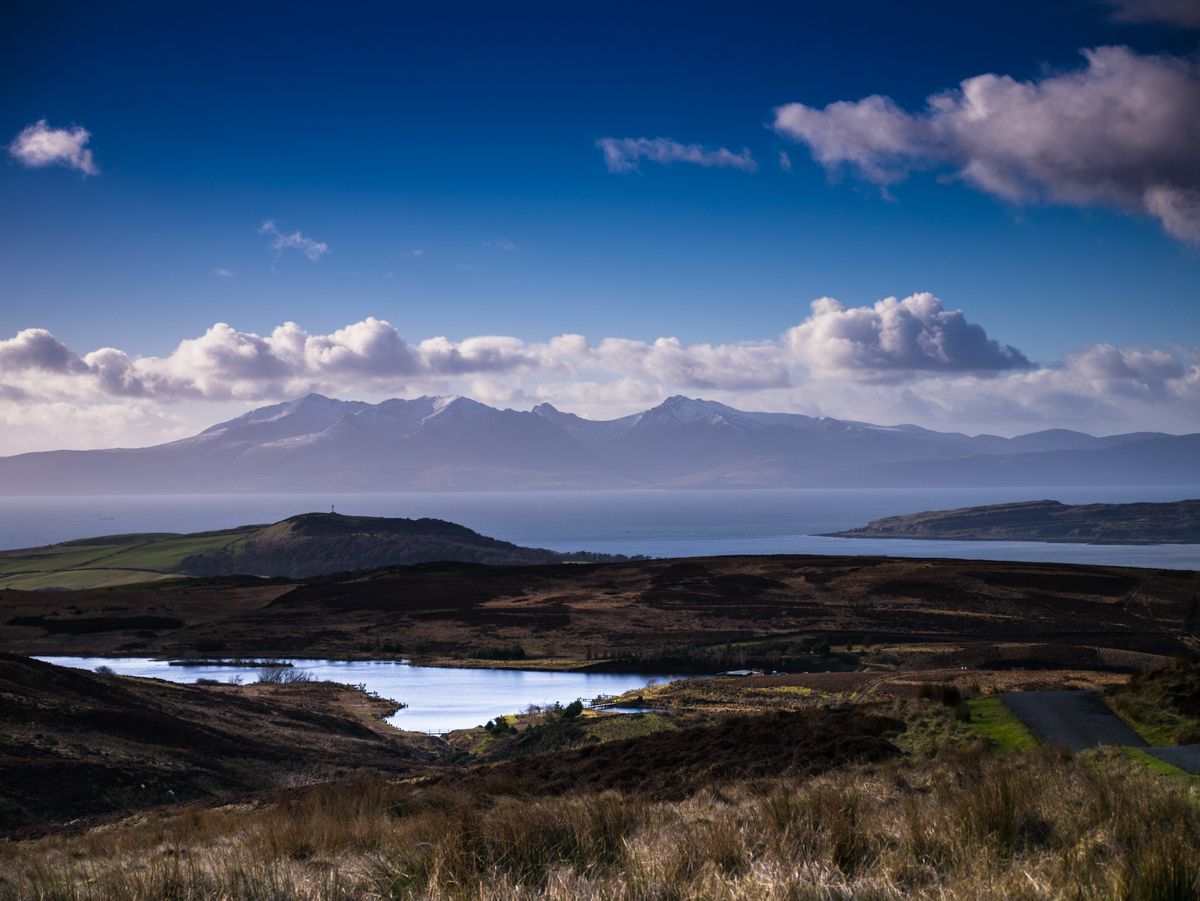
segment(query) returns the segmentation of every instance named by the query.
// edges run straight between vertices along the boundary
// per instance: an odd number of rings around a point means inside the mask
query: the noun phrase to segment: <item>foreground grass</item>
[[[807,779],[777,779],[704,790],[681,802],[656,802],[612,792],[551,797],[512,796],[500,782],[483,791],[370,782],[326,786],[294,793],[260,806],[187,811],[93,830],[80,836],[0,846],[0,898],[142,899],[273,898],[327,899],[372,898],[728,898],[1194,898],[1200,890],[1200,796],[1195,788],[1156,776],[1120,754],[1084,762],[1039,750],[997,754],[979,748],[929,761],[854,767]]]
[[[1121,753],[1152,772],[1168,778],[1200,788],[1200,776],[1191,774],[1138,748],[1126,747],[1119,749]]]

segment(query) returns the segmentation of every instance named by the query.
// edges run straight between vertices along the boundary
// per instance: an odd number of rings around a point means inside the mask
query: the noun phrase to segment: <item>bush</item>
[[[958,708],[965,703],[962,692],[954,683],[922,683],[918,689],[918,697],[922,699],[934,700],[947,707]]]
[[[282,684],[305,683],[314,681],[312,674],[306,671],[295,669],[291,667],[266,667],[259,670],[257,682],[261,684]]]

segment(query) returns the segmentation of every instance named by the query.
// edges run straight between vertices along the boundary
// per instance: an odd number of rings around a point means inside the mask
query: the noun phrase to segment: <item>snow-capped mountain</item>
[[[1176,436],[1151,433],[1096,437],[1066,430],[1050,430],[1009,438],[937,432],[910,425],[887,426],[795,414],[746,412],[713,401],[675,396],[644,412],[608,421],[589,420],[542,403],[529,412],[494,408],[463,397],[426,396],[371,404],[312,395],[267,406],[213,426],[192,437],[150,448],[32,453],[0,459],[0,493],[155,493],[201,491],[272,491],[662,487],[757,487],[1128,484],[1200,484],[1200,435]]]

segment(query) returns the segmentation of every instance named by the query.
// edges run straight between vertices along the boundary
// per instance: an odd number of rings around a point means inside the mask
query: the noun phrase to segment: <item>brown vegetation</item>
[[[1114,686],[1108,692],[1108,703],[1129,722],[1152,744],[1200,744],[1200,663],[1179,660],[1167,666],[1135,675],[1127,683]]]
[[[711,898],[744,899],[841,898],[1193,898],[1200,889],[1200,808],[1195,791],[1147,772],[1119,754],[1072,759],[1041,751],[1000,756],[979,748],[927,761],[853,765],[821,773],[703,787],[683,800],[656,801],[636,791],[573,792],[556,797],[507,793],[499,780],[490,791],[449,785],[415,786],[371,781],[293,791],[252,807],[165,812],[87,834],[0,847],[0,898],[292,898],[305,899],[396,898]]]
[[[68,669],[6,654],[0,657],[0,834],[39,829],[69,820],[113,814],[195,799],[218,800],[287,784],[364,774],[417,772],[438,755],[429,738],[402,734],[378,721],[397,705],[333,683],[209,687],[176,684]]]
[[[60,592],[0,591],[0,649],[41,654],[277,655],[462,658],[518,647],[527,658],[558,658],[565,665],[664,671],[712,672],[737,663],[798,670],[855,668],[865,650],[898,645],[921,647],[922,653],[894,662],[922,667],[1051,668],[1132,671],[1190,651],[1200,573],[1049,564],[780,556],[707,558],[602,564],[505,567],[433,564],[293,582],[237,580]],[[136,620],[146,616],[175,618],[184,625]],[[824,650],[831,646],[850,650],[845,658]]]

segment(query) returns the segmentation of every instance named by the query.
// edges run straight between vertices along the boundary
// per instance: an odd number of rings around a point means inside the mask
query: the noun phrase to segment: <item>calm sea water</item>
[[[818,489],[691,491],[666,490],[282,495],[278,494],[74,497],[0,497],[0,548],[27,547],[104,534],[141,531],[196,531],[275,521],[302,512],[331,510],[349,514],[443,518],[511,542],[563,551],[580,550],[659,556],[795,553],[951,557],[982,559],[1096,563],[1200,570],[1200,545],[1143,547],[1064,545],[1023,542],[956,542],[821,538],[819,534],[855,527],[885,515],[1050,497],[1067,503],[1161,501],[1200,497],[1200,486],[1118,488],[1031,488],[882,490]]]
[[[654,681],[669,681],[672,677],[623,674],[523,671],[491,669],[425,667],[390,661],[350,661],[291,659],[295,669],[311,673],[316,680],[365,685],[366,690],[409,705],[387,720],[396,727],[412,731],[437,732],[480,725],[498,715],[517,712],[532,704],[570,703],[578,698],[588,702],[601,695],[615,695],[642,687]],[[98,666],[107,666],[117,674],[157,678],[172,682],[191,683],[202,677],[227,682],[240,675],[245,684],[256,680],[259,669],[251,667],[172,667],[165,661],[142,658],[38,657],[45,662],[94,671]]]

